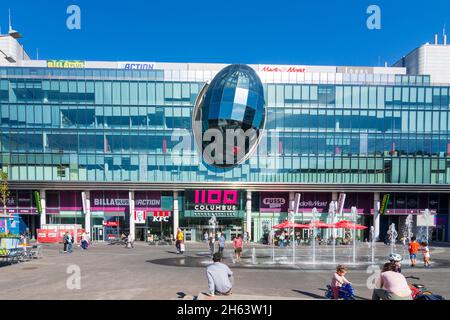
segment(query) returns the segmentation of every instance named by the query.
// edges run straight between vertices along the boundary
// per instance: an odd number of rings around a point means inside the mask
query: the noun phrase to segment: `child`
[[[424,267],[426,268],[430,267],[430,251],[428,247],[428,243],[424,241],[424,242],[421,243],[421,250],[423,254],[424,262]]]
[[[416,264],[416,260],[418,251],[420,246],[418,242],[417,243],[416,238],[414,235],[411,239],[409,246],[409,251],[411,263],[411,267],[414,267]]]
[[[346,272],[347,274],[347,267],[343,265],[338,265],[336,269],[336,274],[335,272],[332,278],[331,285],[331,286],[333,293],[334,299],[337,300],[339,296],[339,291],[343,284],[352,284],[345,277]]]

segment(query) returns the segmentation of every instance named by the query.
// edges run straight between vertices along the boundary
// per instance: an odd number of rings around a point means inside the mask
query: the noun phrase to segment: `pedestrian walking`
[[[134,239],[131,233],[127,236],[126,244],[126,248],[134,248]]]
[[[181,229],[179,228],[177,229],[176,240],[176,246],[177,254],[180,254],[181,252],[181,244],[184,240],[184,235]]]
[[[215,250],[214,245],[214,244],[216,241],[216,237],[214,233],[210,233],[209,236],[208,242],[209,248],[210,253],[211,251],[211,255],[214,255]]]
[[[243,242],[241,234],[239,234],[233,241],[233,245],[235,252],[235,258],[237,262],[240,262],[243,249]]]
[[[72,247],[73,249],[74,238],[69,232],[68,234],[68,238],[67,251],[68,253],[72,253],[73,251]]]
[[[81,249],[83,250],[87,250],[87,234],[85,231],[82,233],[81,240]]]
[[[222,233],[219,238],[219,253],[222,254],[223,254],[223,253],[225,246],[225,238],[223,233]]]
[[[63,248],[63,252],[67,253],[67,249],[69,241],[69,234],[70,233],[66,232],[63,237],[63,243],[64,247]]]
[[[430,251],[428,245],[429,244],[425,241],[424,240],[421,244],[421,251],[423,255],[424,266],[425,268],[429,268],[430,266]]]
[[[416,238],[414,235],[411,239],[409,246],[409,251],[411,263],[411,267],[415,267],[416,263],[417,256],[420,246],[418,242],[417,243]]]

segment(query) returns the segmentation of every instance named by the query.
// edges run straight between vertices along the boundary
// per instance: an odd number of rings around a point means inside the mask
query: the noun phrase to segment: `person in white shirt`
[[[421,249],[423,256],[424,262],[424,266],[425,268],[429,268],[430,266],[430,250],[426,241],[425,241],[421,243]]]

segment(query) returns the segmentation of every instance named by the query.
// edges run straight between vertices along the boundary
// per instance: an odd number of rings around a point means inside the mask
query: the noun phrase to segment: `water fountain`
[[[426,226],[426,242],[429,243],[429,221],[430,211],[429,209],[425,209],[423,213],[424,218]]]
[[[369,240],[371,244],[371,263],[373,264],[375,260],[375,231],[374,226],[371,226],[370,229],[370,236]]]
[[[353,253],[352,251],[353,259],[353,263],[356,263],[356,228],[354,228],[353,231]],[[352,220],[355,225],[357,221],[357,208],[354,206],[351,207]]]
[[[331,201],[329,209],[329,216],[331,220],[331,224],[333,224],[332,232],[331,236],[332,240],[332,246],[333,264],[337,263],[336,262],[336,229],[334,226],[336,215],[336,206],[335,201]]]
[[[254,246],[252,249],[252,264],[255,265],[256,265],[256,251]]]
[[[211,233],[212,237],[216,237],[216,230],[218,225],[216,217],[213,213],[212,215],[208,222],[209,224],[209,228],[210,232],[211,230],[213,231],[209,233]]]
[[[312,210],[312,218],[311,222],[312,226],[312,263],[315,264],[316,262],[316,248],[315,244],[316,236],[316,217],[318,212],[316,208],[314,207]]]
[[[405,220],[405,224],[403,228],[403,256],[408,256],[408,245],[410,240],[413,235],[412,229],[413,227],[413,218],[412,214],[408,214],[408,215]]]
[[[395,253],[395,246],[396,240],[398,236],[398,234],[395,228],[395,223],[392,223],[389,228],[388,232],[387,232],[389,236],[391,249],[391,254]]]

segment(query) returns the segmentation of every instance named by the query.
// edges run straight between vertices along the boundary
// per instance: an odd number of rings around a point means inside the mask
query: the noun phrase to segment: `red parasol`
[[[351,229],[362,230],[369,228],[367,227],[362,225],[356,224],[350,221],[346,220],[342,220],[342,221],[335,223],[335,228],[347,229]]]
[[[287,220],[282,223],[274,226],[271,228],[280,229],[287,228],[285,229],[292,228],[308,228],[308,226],[303,224],[289,222]]]
[[[322,221],[316,221],[315,223],[311,223],[307,225],[308,229],[312,229],[313,227],[318,228],[332,228],[333,226],[333,224],[329,224],[325,223]]]

